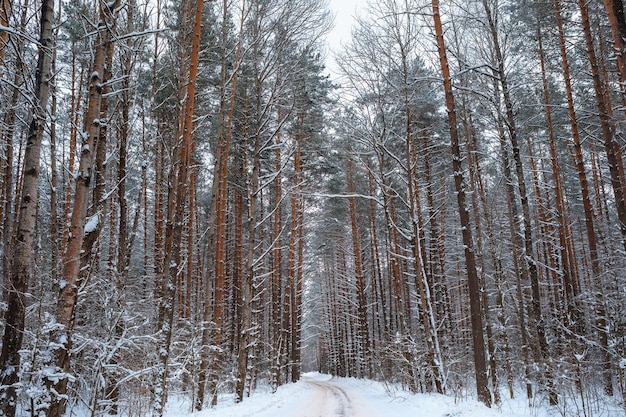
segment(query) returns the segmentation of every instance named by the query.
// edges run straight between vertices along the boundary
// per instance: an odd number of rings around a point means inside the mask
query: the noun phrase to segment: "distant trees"
[[[509,396],[516,395],[514,380],[524,384],[528,398],[544,394],[548,403],[566,408],[590,406],[584,397],[597,386],[603,385],[605,395],[614,396],[616,383],[624,393],[622,370],[616,366],[624,354],[611,341],[622,340],[622,295],[614,292],[623,263],[621,225],[621,207],[623,180],[621,176],[621,117],[611,107],[621,105],[618,23],[623,7],[614,2],[535,2],[479,1],[460,4],[456,2],[372,2],[353,32],[353,39],[339,59],[350,100],[336,120],[336,148],[349,153],[351,162],[342,166],[330,155],[326,162],[348,179],[343,186],[335,180],[328,181],[329,199],[323,203],[325,219],[315,237],[324,266],[317,267],[327,288],[319,302],[325,304],[317,353],[325,364],[319,367],[350,375],[361,374],[356,364],[368,357],[359,349],[357,323],[344,317],[358,318],[359,281],[365,281],[366,312],[374,360],[373,376],[401,382],[411,389],[454,393],[469,374],[475,376],[478,399],[487,404],[500,402],[502,381],[506,381]],[[473,343],[473,357],[464,348]]]
[[[4,336],[1,364],[4,376],[1,391],[3,416],[23,412],[60,415],[79,406],[94,414],[161,414],[172,390],[188,393],[196,410],[205,406],[207,393],[214,404],[220,391],[236,391],[241,401],[258,380],[272,375],[275,385],[299,378],[303,287],[305,193],[309,172],[317,169],[311,159],[319,142],[330,87],[321,72],[320,37],[331,24],[323,2],[305,0],[271,3],[246,0],[235,2],[106,2],[77,0],[61,4],[55,17],[55,3],[4,2],[1,7],[2,95],[2,225],[3,288],[8,309],[1,323]],[[41,38],[38,73],[25,71],[34,57],[33,33]],[[20,109],[29,102],[33,117],[30,136]],[[28,16],[41,16],[41,28],[30,27]],[[54,56],[63,57],[53,66]]]

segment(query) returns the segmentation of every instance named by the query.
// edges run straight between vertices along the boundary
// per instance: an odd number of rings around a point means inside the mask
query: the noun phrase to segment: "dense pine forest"
[[[195,411],[217,405],[220,394],[231,393],[241,402],[262,383],[276,389],[311,370],[400,384],[411,392],[439,392],[458,398],[473,397],[491,407],[515,395],[556,409],[569,402],[581,415],[592,416],[594,404],[612,399],[626,405],[626,179],[623,157],[626,146],[626,21],[622,0],[371,0],[358,16],[351,38],[335,56],[337,77],[329,77],[325,39],[334,22],[327,0],[0,0],[0,240],[2,300],[0,304],[0,416],[124,415],[162,417],[168,399],[184,397]]]

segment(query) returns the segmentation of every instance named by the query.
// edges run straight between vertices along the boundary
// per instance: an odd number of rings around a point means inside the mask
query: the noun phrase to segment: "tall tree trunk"
[[[52,282],[57,282],[58,278],[58,271],[60,255],[60,247],[57,243],[60,241],[58,211],[58,191],[57,140],[57,122],[58,98],[56,84],[55,82],[50,86],[51,102],[51,107],[50,111],[51,117],[50,136],[50,226],[48,236],[51,242],[55,243],[51,249],[50,260],[51,275]],[[52,54],[51,73],[54,74],[57,72],[57,43],[59,26],[53,33],[55,43]],[[61,3],[59,3],[58,16],[61,16]]]
[[[167,389],[168,369],[171,339],[174,325],[174,312],[178,278],[184,272],[180,265],[180,258],[181,244],[191,160],[191,152],[193,148],[193,119],[195,107],[196,83],[199,61],[199,54],[202,25],[203,1],[197,0],[195,9],[193,34],[184,105],[179,126],[179,141],[176,152],[176,160],[171,177],[168,199],[167,216],[164,244],[164,257],[161,269],[163,275],[160,279],[162,288],[159,302],[158,331],[157,347],[159,358],[158,374],[155,386],[155,398],[152,412],[154,416],[162,417],[167,399]]]
[[[542,311],[538,269],[533,248],[534,238],[524,170],[520,153],[520,147],[512,100],[510,94],[507,77],[504,67],[504,57],[501,47],[497,27],[491,10],[486,0],[482,1],[489,25],[495,54],[498,81],[501,88],[506,114],[506,124],[511,145],[516,174],[523,219],[524,256],[531,286],[531,314],[533,327],[536,329],[541,357],[542,379],[548,386],[550,404],[555,406],[558,402],[558,397],[552,386],[552,371],[547,367],[548,347],[545,331],[545,324]]]
[[[504,359],[510,399],[514,398],[514,380],[510,357],[511,350],[506,330],[507,318],[505,314],[503,288],[504,276],[501,256],[497,252],[497,240],[494,236],[492,221],[492,216],[488,207],[487,198],[479,158],[478,145],[472,118],[470,113],[469,118],[468,138],[469,144],[468,158],[470,165],[470,178],[475,188],[474,193],[478,194],[485,222],[488,251],[492,260],[496,302],[499,309],[497,316],[502,332]],[[500,400],[497,375],[497,368],[495,358],[495,335],[491,335],[490,323],[487,323],[487,331],[490,369],[495,402],[499,404]],[[524,366],[526,377],[528,374],[528,351],[527,344],[523,342]],[[482,300],[484,310],[489,310],[488,298],[485,291]],[[480,224],[478,203],[473,201],[475,208],[475,217]],[[531,392],[529,378],[527,378],[527,392]],[[485,320],[489,321],[489,314],[485,313]],[[515,274],[519,274],[516,263]],[[466,107],[465,100],[463,100],[464,112]],[[525,331],[522,335],[522,340],[525,340]],[[498,126],[500,133],[503,127]],[[505,171],[507,170],[508,164],[506,164]],[[520,321],[525,321],[522,316]]]
[[[599,261],[597,253],[597,240],[594,225],[594,210],[591,201],[588,182],[582,148],[582,144],[578,122],[575,107],[569,67],[569,62],[567,56],[562,14],[560,4],[560,0],[554,0],[554,4],[557,24],[559,35],[559,41],[568,106],[572,138],[574,143],[572,156],[574,161],[580,185],[585,219],[585,228],[587,236],[587,244],[591,261],[592,272],[596,277],[599,272]],[[575,294],[579,293],[580,282],[572,282]],[[574,326],[580,327],[583,323],[574,323]]]
[[[574,103],[569,66],[566,49],[564,28],[563,27],[563,19],[560,4],[560,0],[554,0],[554,5],[559,37],[559,41],[568,106],[569,115],[573,141],[574,143],[572,155],[576,169],[580,185],[585,221],[585,229],[587,237],[587,247],[589,251],[589,257],[591,261],[591,272],[594,278],[599,277],[600,269],[598,255],[596,234],[594,224],[594,217],[595,215],[590,196],[589,187],[584,160],[578,123]],[[574,330],[580,332],[584,325],[583,321],[581,316],[581,320],[573,323]],[[580,373],[577,373],[577,379],[576,384],[579,390],[582,391],[582,379]],[[574,284],[576,293],[579,293],[580,283],[576,282]],[[579,368],[579,363],[577,358],[573,358],[577,370]],[[573,252],[570,259],[575,259]]]
[[[434,283],[433,288],[434,311],[443,323],[438,331],[441,340],[450,342],[449,338],[452,337],[454,327],[449,304],[449,296],[448,287],[446,283],[446,269],[445,260],[446,254],[444,229],[439,217],[444,211],[437,208],[435,202],[435,195],[433,191],[435,185],[432,173],[431,162],[431,157],[429,139],[429,132],[425,129],[422,133],[422,147],[421,151],[424,161],[424,177],[426,184],[425,188],[428,208],[428,217],[430,225],[430,245],[432,277]],[[444,345],[443,350],[447,349]]]
[[[0,5],[0,26],[5,27],[9,27],[9,20],[12,11],[12,7],[11,0],[1,0]],[[4,31],[0,31],[0,67],[6,67],[5,59],[7,47],[9,36],[9,31]],[[5,75],[2,71],[0,74],[0,78],[4,77]]]
[[[302,281],[303,251],[303,215],[304,217],[302,190],[302,143],[304,139],[305,112],[301,112],[298,116],[298,130],[296,134],[296,147],[294,157],[293,190],[292,192],[291,211],[292,220],[291,224],[290,249],[288,264],[291,284],[289,331],[287,335],[290,339],[291,382],[296,382],[300,379],[302,367],[301,360],[302,293],[303,287]]]
[[[8,107],[5,111],[0,132],[2,132],[3,154],[0,159],[2,187],[0,191],[2,198],[0,202],[0,215],[3,257],[1,261],[4,287],[7,287],[10,271],[11,256],[10,249],[13,245],[14,233],[15,229],[13,204],[14,194],[14,140],[16,129],[16,119],[19,99],[24,78],[24,63],[19,52],[16,58],[16,70],[12,80],[13,86],[10,101],[7,102]],[[27,0],[23,6],[20,21],[20,30],[24,31],[28,21],[29,2]],[[18,36],[15,42],[15,50],[19,51],[24,48],[24,37]],[[10,11],[6,10],[7,16]],[[0,73],[0,78],[4,77]]]
[[[72,341],[71,333],[74,325],[74,312],[77,301],[83,243],[85,236],[90,230],[85,228],[90,191],[94,174],[94,159],[97,145],[96,140],[100,134],[101,120],[101,109],[105,63],[115,24],[115,16],[120,0],[110,4],[101,4],[98,31],[96,37],[93,65],[89,80],[89,89],[88,108],[83,127],[87,135],[83,139],[80,157],[79,171],[76,177],[76,183],[68,244],[64,257],[65,266],[57,304],[56,321],[59,327],[53,334],[54,350],[52,354],[52,364],[56,370],[51,376],[45,378],[45,382],[53,396],[48,411],[48,417],[61,417],[64,413],[67,400],[66,394],[69,378],[68,374]]]
[[[470,198],[472,202],[472,210],[476,227],[476,255],[479,272],[480,285],[483,289],[481,293],[481,302],[483,310],[485,325],[485,330],[487,341],[489,371],[492,387],[493,399],[496,404],[500,404],[501,400],[497,372],[495,345],[493,333],[493,328],[490,317],[489,294],[485,289],[487,282],[487,277],[483,252],[483,216],[488,219],[488,214],[486,207],[482,217],[479,209],[478,196],[482,195],[482,180],[479,174],[478,152],[474,147],[477,141],[472,115],[467,109],[466,96],[462,96],[461,104],[464,133],[466,140],[466,148],[469,172],[469,183],[472,190]],[[488,222],[486,227],[489,234],[491,234],[490,224]]]
[[[207,242],[208,254],[206,258],[206,282],[204,286],[203,316],[203,324],[201,340],[200,363],[198,374],[198,383],[195,406],[195,411],[201,411],[204,406],[205,393],[207,385],[212,386],[214,377],[210,375],[211,359],[209,345],[211,341],[212,329],[210,325],[211,320],[214,315],[214,302],[215,272],[216,255],[215,251],[216,241],[216,224],[218,193],[219,182],[217,177],[220,169],[221,159],[221,142],[216,145],[216,160],[213,179],[208,219],[209,227],[207,235]],[[222,139],[225,120],[226,102],[226,50],[225,37],[227,32],[226,25],[226,20],[222,21],[221,58],[221,69],[220,100],[217,133],[218,141]],[[224,17],[227,10],[224,10]]]
[[[585,0],[579,0],[579,4],[587,51],[590,63],[601,127],[615,201],[623,244],[626,251],[626,205],[623,192],[624,178],[619,174],[623,172],[623,166],[620,166],[622,160],[618,156],[621,151],[614,139],[615,126],[612,117],[611,103],[607,99],[605,92],[607,88],[606,80],[602,80],[596,55],[592,31],[590,26],[588,8]],[[611,351],[609,345],[608,323],[604,298],[602,281],[599,271],[594,271],[596,321],[596,325],[603,359],[604,389],[607,396],[613,396],[613,389],[611,359]]]
[[[520,331],[520,336],[522,344],[522,355],[524,366],[524,374],[526,386],[526,392],[528,400],[533,397],[533,390],[531,380],[531,370],[533,366],[531,363],[531,350],[535,345],[531,345],[527,321],[527,295],[524,289],[526,287],[525,283],[528,278],[527,264],[523,262],[521,252],[523,243],[522,238],[520,222],[521,218],[516,200],[514,181],[512,177],[510,157],[505,142],[506,141],[502,117],[496,114],[502,159],[502,169],[506,188],[508,223],[511,239],[510,245],[513,257],[513,268],[516,281],[516,286],[518,302],[518,319]]]
[[[604,5],[606,10],[613,41],[614,49],[614,53],[617,59],[617,67],[620,79],[619,87],[623,104],[626,104],[626,21],[624,12],[624,8],[622,0],[603,0]]]
[[[381,266],[376,217],[376,204],[373,198],[369,202],[369,223],[372,281],[372,285],[374,292],[374,299],[376,336],[372,340],[372,353],[376,352],[376,342],[381,343],[387,336],[389,330],[388,325],[387,305],[386,292],[383,287],[382,270]],[[368,179],[369,195],[374,196],[373,174],[368,162]]]
[[[121,105],[121,117],[119,129],[119,160],[117,170],[117,199],[119,207],[119,216],[117,240],[117,262],[115,276],[116,299],[114,314],[123,316],[126,306],[126,282],[130,260],[131,248],[128,226],[129,219],[128,212],[128,203],[126,193],[126,181],[128,173],[127,161],[128,157],[128,140],[130,128],[130,111],[131,107],[130,84],[130,79],[132,67],[132,44],[130,40],[126,44],[126,49],[122,57],[122,70],[125,77],[122,82]],[[120,379],[119,371],[116,367],[120,355],[114,354],[108,363],[113,367],[107,374],[105,390],[105,400],[110,403],[109,414],[117,415],[119,410],[120,389],[119,385]],[[136,5],[135,1],[131,0],[128,5],[126,33],[131,33],[133,29],[133,21]],[[119,342],[123,334],[125,323],[121,318],[116,321],[114,332],[114,343]],[[145,202],[140,192],[139,201],[139,206],[136,211],[135,220],[139,214],[140,209]]]
[[[454,95],[452,89],[452,82],[448,64],[447,52],[446,52],[438,0],[432,0],[432,6],[437,43],[446,102],[451,142],[452,165],[457,196],[458,209],[464,247],[466,269],[470,302],[475,372],[478,399],[486,405],[491,407],[491,395],[489,391],[486,368],[485,353],[479,281],[476,265],[472,232],[472,227],[467,206],[466,188],[461,161],[461,156]]]
[[[33,246],[39,197],[38,187],[39,183],[41,146],[47,119],[48,95],[49,97],[53,41],[54,0],[43,0],[41,8],[39,50],[35,80],[35,98],[32,110],[33,117],[29,128],[23,163],[24,176],[19,207],[17,214],[17,231],[13,246],[9,271],[3,271],[8,279],[4,283],[4,299],[7,304],[7,311],[5,315],[5,325],[0,356],[0,413],[8,417],[15,417],[17,404],[17,384],[19,380],[20,355],[25,327],[25,314],[28,303],[26,297],[31,277],[34,253]]]
[[[542,76],[542,81],[544,105],[549,143],[550,147],[550,159],[552,176],[554,184],[554,195],[557,220],[557,225],[559,240],[558,258],[560,261],[558,268],[560,277],[564,291],[565,302],[564,311],[568,311],[570,317],[577,321],[581,320],[581,314],[577,305],[577,299],[578,295],[573,281],[571,263],[568,251],[567,226],[568,222],[561,176],[561,170],[559,164],[557,152],[554,128],[552,117],[552,109],[546,74],[545,56],[543,50],[543,38],[541,30],[541,26],[538,22],[537,27],[537,35],[539,50],[539,54]]]
[[[218,182],[216,207],[215,242],[215,267],[214,310],[215,333],[214,342],[219,349],[222,339],[222,334],[224,299],[224,291],[226,279],[226,211],[228,199],[228,173],[229,155],[233,124],[238,74],[241,52],[241,41],[237,44],[234,66],[234,72],[232,78],[230,90],[230,99],[225,127],[224,136],[220,138],[219,155],[217,160],[219,164],[214,180]],[[219,361],[215,359],[211,385],[212,389],[212,396],[211,405],[215,406],[217,402],[217,382]],[[242,8],[242,20],[240,24],[240,35],[243,31],[245,11]],[[224,6],[225,14],[228,6],[224,0]],[[218,355],[221,350],[217,349]]]
[[[411,222],[412,226],[411,247],[414,263],[414,276],[415,284],[419,297],[421,306],[420,310],[421,320],[424,330],[427,348],[427,358],[437,392],[443,394],[445,389],[443,377],[445,373],[442,352],[437,330],[437,319],[432,297],[432,279],[427,271],[428,265],[428,260],[426,252],[423,220],[418,183],[414,171],[417,161],[417,150],[414,144],[415,140],[411,127],[411,115],[407,114],[406,160],[409,201]]]
[[[249,346],[252,329],[252,300],[255,271],[255,251],[257,231],[257,209],[259,188],[261,135],[255,134],[254,138],[253,155],[251,177],[246,176],[248,200],[248,247],[245,268],[242,277],[241,315],[242,319],[237,356],[236,402],[241,402],[244,396],[244,392],[248,375]],[[247,153],[247,144],[243,144],[242,155],[245,173],[249,171],[249,163]]]
[[[219,348],[222,338],[222,332],[224,301],[224,294],[226,275],[226,208],[228,200],[228,163],[232,130],[238,74],[241,52],[241,40],[237,45],[233,67],[234,71],[230,83],[230,100],[227,100],[228,83],[227,72],[228,1],[224,0],[222,8],[223,12],[221,55],[221,91],[218,130],[218,145],[216,151],[216,160],[209,217],[209,232],[208,237],[210,254],[207,259],[207,264],[212,273],[207,278],[213,286],[213,305],[207,302],[204,307],[204,315],[205,326],[203,330],[201,359],[196,407],[198,411],[202,409],[204,400],[206,386],[209,385],[212,406],[217,405],[217,385],[219,377],[218,373],[220,365],[218,348],[217,356],[210,361],[208,346],[210,339],[210,330],[207,325],[212,313],[215,330],[213,339],[214,345]],[[239,33],[242,34],[245,21],[245,5],[242,5]],[[207,375],[210,366],[211,370],[210,380]]]
[[[620,231],[622,235],[622,242],[626,251],[626,203],[624,197],[624,178],[619,174],[625,172],[619,156],[621,151],[615,140],[615,123],[612,116],[612,108],[611,103],[606,94],[608,89],[607,80],[602,79],[597,57],[596,55],[593,34],[591,28],[587,3],[585,0],[579,0],[579,5],[587,52],[591,69],[603,140],[608,162],[611,179],[611,185],[613,190],[618,218]],[[612,391],[612,387],[607,386],[606,389]]]
[[[296,266],[296,273],[293,299],[292,332],[292,382],[296,382],[300,379],[302,371],[302,362],[301,355],[302,343],[303,295],[304,288],[303,279],[304,255],[304,216],[305,210],[304,203],[304,199],[301,194],[298,197],[297,221],[298,237],[298,250]],[[302,182],[302,178],[298,178],[298,184]],[[368,363],[368,368],[372,365]]]
[[[293,188],[291,198],[291,224],[287,268],[287,281],[286,290],[288,293],[288,301],[284,307],[286,311],[284,327],[285,343],[288,344],[287,350],[288,366],[286,373],[291,373],[291,382],[296,382],[299,378],[299,365],[296,361],[297,351],[296,352],[297,340],[296,336],[298,329],[297,283],[298,277],[298,262],[299,233],[300,229],[299,224],[300,189],[301,159],[302,124],[304,116],[301,114],[298,121],[299,125],[296,140],[296,147],[294,159]]]
[[[274,169],[275,169],[274,189],[273,216],[273,234],[272,253],[271,257],[272,261],[272,272],[270,284],[270,295],[271,299],[270,304],[271,317],[270,328],[270,337],[272,352],[271,361],[272,389],[274,390],[282,384],[280,371],[282,351],[280,346],[285,342],[282,338],[282,332],[281,313],[283,305],[282,300],[282,237],[282,176],[281,137],[281,126],[283,121],[279,102],[277,118],[278,132],[276,136]]]
[[[81,108],[83,92],[83,87],[86,83],[82,82],[84,74],[87,69],[87,63],[81,62],[80,70],[77,75],[76,67],[77,49],[76,44],[72,42],[72,63],[70,111],[70,117],[71,121],[67,167],[68,172],[75,172],[76,149],[78,140],[78,131],[81,124],[80,118],[81,116]],[[66,178],[64,207],[62,221],[64,225],[70,223],[72,207],[73,191],[72,183],[75,179],[73,175],[68,175]],[[61,245],[61,251],[66,252],[70,233],[70,227],[64,227],[63,232],[63,239]],[[75,87],[78,82],[78,89]]]
[[[367,369],[371,361],[370,350],[369,330],[367,308],[367,301],[365,292],[366,286],[364,273],[357,218],[357,213],[354,182],[353,177],[353,165],[352,161],[348,159],[347,164],[347,184],[349,196],[349,207],[353,248],[353,252],[355,271],[355,282],[357,294],[357,310],[358,326],[357,335],[361,348],[362,356],[359,358],[362,364],[361,368]]]
[[[105,164],[107,152],[107,144],[110,134],[110,119],[108,112],[109,95],[112,89],[108,83],[112,77],[111,67],[113,59],[113,42],[106,42],[105,52],[104,72],[102,76],[102,97],[100,103],[100,127],[94,140],[95,146],[95,152],[93,172],[93,181],[91,201],[87,211],[87,219],[96,226],[85,232],[83,239],[80,262],[80,271],[78,282],[84,282],[94,270],[99,249],[98,247],[101,231],[104,226],[104,220],[106,216],[105,202],[106,172]],[[110,231],[113,233],[113,226]]]

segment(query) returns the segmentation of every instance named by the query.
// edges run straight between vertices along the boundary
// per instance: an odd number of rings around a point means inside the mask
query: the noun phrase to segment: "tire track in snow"
[[[304,377],[303,380],[315,389],[315,391],[307,403],[303,405],[302,409],[290,417],[372,417],[376,416],[366,406],[366,401],[363,401],[359,396],[354,394],[335,383],[331,381],[323,381],[316,379]]]

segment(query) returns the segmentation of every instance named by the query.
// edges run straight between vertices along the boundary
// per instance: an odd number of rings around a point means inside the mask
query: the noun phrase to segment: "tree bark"
[[[211,205],[209,211],[209,222],[208,245],[210,253],[207,258],[208,268],[212,271],[207,278],[213,286],[213,303],[206,302],[203,315],[205,324],[202,336],[202,346],[197,397],[195,407],[199,412],[203,406],[206,386],[209,386],[212,407],[217,404],[217,385],[219,377],[218,373],[220,364],[219,355],[222,338],[225,281],[226,277],[226,210],[228,199],[228,162],[235,104],[237,82],[241,53],[241,41],[237,43],[234,65],[234,72],[230,81],[230,101],[227,96],[228,87],[227,71],[228,1],[224,0],[222,8],[223,14],[221,49],[221,74],[219,119],[217,130],[218,141],[213,183],[211,193]],[[215,325],[213,339],[214,345],[218,347],[217,354],[211,361],[208,347],[211,335],[208,325],[211,314]],[[239,33],[243,33],[245,9],[242,9]],[[212,373],[207,376],[208,371]]]
[[[356,192],[353,179],[353,164],[351,160],[347,160],[347,182],[348,192],[351,196],[348,201],[349,207],[353,248],[353,253],[355,269],[355,280],[357,295],[358,340],[360,344],[362,355],[361,357],[363,362],[361,368],[366,369],[369,365],[371,360],[367,306],[367,301],[365,291],[366,286],[364,273],[357,218],[356,198],[354,196]]]
[[[217,169],[214,181],[217,181],[215,240],[215,263],[214,314],[215,330],[214,343],[219,348],[222,341],[222,334],[224,299],[224,291],[226,279],[226,211],[228,200],[228,171],[230,144],[231,143],[238,73],[241,53],[241,40],[237,45],[232,79],[230,91],[230,99],[225,127],[224,135],[219,138],[220,143]],[[216,386],[218,376],[216,372],[220,362],[215,359],[211,385],[213,390],[212,394],[211,406],[217,405],[217,395]],[[240,24],[240,35],[243,30],[245,12],[242,8],[242,20]],[[227,9],[227,0],[224,4],[225,14]],[[217,349],[218,355],[221,350]]]
[[[579,5],[588,58],[591,68],[592,77],[598,110],[603,140],[608,162],[611,181],[619,223],[619,228],[622,235],[622,243],[626,251],[626,203],[624,197],[624,178],[619,174],[625,172],[621,161],[621,157],[618,157],[621,151],[614,138],[615,134],[615,124],[612,115],[612,106],[605,93],[608,90],[607,81],[602,79],[595,48],[593,35],[591,28],[587,3],[585,0],[578,0]]]
[[[561,170],[559,164],[556,145],[554,126],[552,119],[552,109],[546,74],[545,56],[543,50],[543,38],[540,24],[537,24],[538,30],[537,35],[539,50],[539,54],[542,77],[542,82],[544,106],[546,117],[547,130],[550,148],[550,160],[553,183],[558,234],[559,238],[558,258],[561,262],[558,266],[559,273],[562,284],[565,301],[564,311],[568,311],[571,317],[577,321],[576,317],[580,318],[580,312],[578,312],[577,301],[578,294],[575,287],[572,268],[568,250],[567,228],[568,222],[561,176]]]
[[[242,319],[237,358],[236,402],[243,400],[246,383],[248,376],[248,366],[249,346],[252,329],[252,300],[255,271],[255,251],[257,231],[257,210],[259,187],[260,163],[260,145],[261,139],[259,134],[254,134],[253,155],[251,177],[246,176],[247,181],[248,207],[248,248],[245,268],[242,272],[242,282],[241,315]],[[249,171],[246,145],[242,146],[244,173]]]
[[[285,342],[282,337],[282,330],[281,315],[283,304],[282,300],[283,296],[282,279],[282,237],[282,171],[281,142],[281,127],[283,123],[280,105],[282,104],[278,103],[277,118],[278,131],[276,136],[274,164],[275,176],[274,182],[273,221],[273,245],[271,254],[272,262],[272,274],[270,284],[270,313],[271,317],[270,328],[270,336],[272,352],[271,361],[272,389],[276,390],[278,386],[282,385],[280,372],[282,352],[281,345]]]
[[[292,383],[300,379],[302,371],[302,362],[301,358],[302,346],[302,331],[303,309],[303,293],[304,289],[303,278],[304,256],[304,216],[305,210],[304,203],[304,199],[301,194],[298,197],[297,221],[298,237],[298,252],[296,264],[296,273],[293,300],[294,310],[292,318],[292,358],[293,362],[292,369]],[[297,180],[301,184],[301,178]]]
[[[445,44],[438,0],[432,0],[432,5],[434,24],[446,102],[451,143],[452,165],[457,196],[458,209],[464,247],[466,269],[470,302],[473,347],[476,383],[478,399],[486,405],[491,407],[491,396],[488,385],[485,356],[485,349],[482,320],[479,282],[475,257],[471,223],[466,200],[466,188],[461,161],[461,157],[455,103]]]
[[[180,122],[178,136],[181,141],[177,144],[176,157],[176,162],[171,176],[167,208],[167,219],[165,231],[163,264],[161,270],[164,276],[160,278],[162,287],[159,303],[159,324],[157,345],[159,360],[157,380],[155,386],[155,394],[153,416],[162,417],[167,399],[167,384],[170,347],[174,323],[174,312],[178,279],[184,271],[180,265],[180,257],[182,234],[187,197],[191,158],[191,152],[193,148],[193,119],[195,108],[196,84],[199,61],[199,53],[202,28],[203,0],[197,0],[195,9],[193,34],[188,71],[185,100]]]
[[[287,291],[289,292],[288,303],[285,308],[288,312],[285,326],[285,338],[288,339],[288,348],[287,353],[291,382],[296,382],[299,378],[299,364],[297,361],[297,346],[298,342],[297,337],[299,325],[298,321],[299,307],[297,304],[298,268],[299,264],[298,257],[298,250],[300,242],[299,234],[300,230],[300,212],[299,214],[300,198],[301,152],[301,148],[302,134],[301,133],[304,116],[302,114],[298,121],[299,125],[299,129],[296,140],[296,150],[294,156],[293,188],[291,198],[291,225],[287,269]]]
[[[600,266],[598,257],[597,242],[596,234],[594,224],[594,209],[591,201],[579,129],[574,103],[569,66],[566,49],[564,28],[563,27],[563,19],[559,0],[554,0],[554,5],[559,37],[559,41],[568,106],[569,115],[573,141],[574,143],[572,155],[580,184],[583,206],[585,222],[585,229],[587,237],[587,245],[589,252],[589,256],[591,263],[591,273],[594,278],[598,277],[600,273]],[[573,330],[580,332],[584,327],[583,317],[576,317],[576,321],[573,322]],[[578,372],[576,384],[579,390],[582,390],[582,379]],[[580,282],[573,282],[574,289],[578,294],[580,286]],[[577,369],[579,369],[578,359],[574,358]],[[570,259],[575,259],[573,252]]]
[[[107,51],[115,24],[115,16],[120,0],[110,4],[101,4],[92,71],[89,78],[89,92],[87,113],[84,123],[84,131],[88,133],[82,138],[79,169],[76,181],[68,244],[64,258],[65,265],[57,303],[56,321],[59,327],[53,334],[53,340],[56,346],[52,355],[52,364],[56,371],[45,378],[46,385],[53,395],[48,412],[48,417],[61,417],[64,413],[67,400],[66,394],[69,377],[70,354],[72,343],[71,333],[74,325],[74,312],[77,301],[83,243],[85,236],[90,230],[85,230],[90,191],[94,174],[94,159],[97,145],[96,141],[100,133],[101,123],[101,108],[103,88],[103,81]]]
[[[9,17],[11,16],[12,8],[11,0],[2,0],[0,4],[0,26],[5,27],[9,27]],[[9,37],[9,32],[4,30],[0,32],[0,67],[6,67],[5,59],[7,46]],[[5,76],[5,72],[0,72],[0,78]]]
[[[47,119],[48,99],[50,88],[51,65],[54,40],[53,36],[54,0],[43,0],[41,6],[39,50],[35,80],[35,99],[32,111],[33,117],[29,127],[23,163],[23,171],[24,175],[21,193],[21,199],[17,215],[17,231],[13,245],[10,268],[5,275],[8,279],[4,284],[4,298],[7,303],[7,311],[5,315],[5,325],[0,356],[0,399],[1,397],[0,413],[8,417],[15,417],[17,404],[17,385],[19,381],[20,355],[25,327],[25,316],[28,303],[26,295],[31,279],[34,255],[33,246],[36,230],[36,220],[39,198],[38,190],[40,171],[41,146]],[[3,7],[7,11],[5,1]]]
[[[14,235],[16,224],[14,220],[13,200],[14,196],[14,170],[15,166],[14,157],[14,140],[16,129],[16,119],[21,87],[24,81],[24,63],[20,54],[16,54],[16,69],[12,80],[13,86],[10,100],[3,116],[3,125],[0,131],[2,135],[1,141],[4,145],[3,154],[0,160],[2,187],[0,191],[2,196],[0,210],[1,214],[0,219],[2,227],[1,233],[3,254],[1,263],[4,280],[9,281],[11,256],[10,249],[13,245]],[[20,19],[20,29],[24,32],[28,19],[28,1],[25,1]],[[24,38],[20,35],[15,41],[15,50],[19,51],[24,48]],[[7,286],[8,282],[2,285]]]
[[[617,59],[617,67],[620,79],[619,87],[623,104],[626,104],[626,45],[625,41],[626,37],[626,21],[624,13],[624,9],[622,0],[603,0],[604,5],[606,10],[613,41],[615,55]]]
[[[474,147],[477,142],[475,128],[472,115],[467,108],[466,97],[464,94],[461,101],[462,121],[466,143],[466,149],[469,172],[469,185],[472,190],[471,194],[472,210],[476,227],[476,251],[477,265],[479,272],[480,287],[484,289],[481,293],[481,303],[483,311],[485,326],[485,333],[487,345],[488,368],[493,396],[493,400],[495,404],[500,404],[501,400],[500,396],[495,349],[495,344],[490,314],[489,295],[485,289],[487,285],[487,277],[483,252],[483,216],[488,219],[488,214],[486,207],[482,217],[479,209],[478,196],[482,194],[482,180],[479,173],[478,151]],[[486,228],[491,235],[490,224],[487,222]]]
[[[611,102],[606,100],[605,90],[607,89],[606,81],[601,79],[594,43],[589,20],[588,8],[585,0],[578,0],[588,56],[590,63],[603,139],[611,178],[611,183],[614,194],[615,202],[623,245],[626,251],[626,205],[623,192],[624,179],[620,174],[623,170],[621,163],[620,150],[614,139],[615,126],[612,117]],[[596,287],[595,293],[596,325],[598,332],[603,361],[604,391],[609,396],[613,396],[613,379],[611,361],[611,353],[608,342],[609,337],[608,330],[608,323],[603,292],[603,286],[598,265],[598,269],[594,269],[594,283]],[[595,264],[593,258],[591,263]]]
[[[506,111],[506,124],[511,145],[516,174],[523,219],[524,256],[531,287],[531,314],[533,327],[536,329],[538,340],[539,351],[541,355],[542,378],[547,385],[550,399],[550,405],[558,405],[558,397],[552,386],[552,371],[546,366],[549,354],[547,341],[545,333],[545,324],[542,311],[539,279],[536,258],[533,248],[534,241],[532,223],[524,170],[520,153],[520,147],[513,107],[513,103],[510,94],[507,77],[504,67],[504,56],[500,44],[497,27],[494,18],[486,0],[482,0],[489,25],[496,59],[497,78],[502,89],[502,94]]]
[[[591,201],[588,182],[583,154],[579,127],[575,107],[569,66],[569,62],[567,56],[562,14],[559,0],[554,0],[554,4],[557,24],[559,35],[559,43],[568,105],[568,109],[573,142],[574,142],[573,157],[580,185],[582,198],[585,221],[585,228],[587,236],[587,245],[589,249],[589,255],[591,260],[592,272],[596,276],[599,272],[599,262],[597,254],[597,242],[594,224],[594,210]],[[573,282],[572,284],[575,295],[579,293],[580,282]],[[582,323],[572,323],[577,327],[582,325]]]

